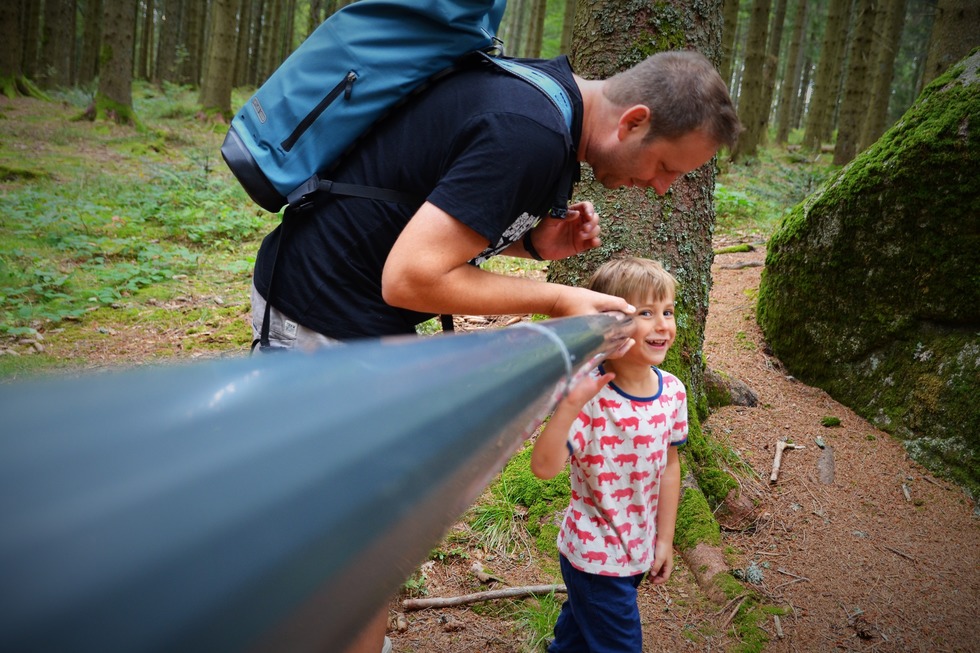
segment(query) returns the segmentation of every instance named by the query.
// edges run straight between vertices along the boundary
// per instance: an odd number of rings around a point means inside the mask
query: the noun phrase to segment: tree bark
[[[19,2],[0,3],[0,41],[4,42],[4,47],[0,49],[0,93],[10,98],[20,95],[25,95],[43,99],[47,99],[43,92],[27,79],[23,72],[22,64],[23,42],[22,23],[24,22],[23,5]]]
[[[572,41],[574,29],[574,23],[577,4],[577,0],[566,0],[564,16],[562,26],[562,32],[560,46],[560,54],[570,54],[572,47]]]
[[[858,147],[862,151],[875,142],[885,130],[894,72],[895,63],[905,18],[906,0],[890,0],[881,13],[885,16],[881,32],[877,37],[881,42],[877,50],[877,64],[874,84],[871,91],[871,98],[861,131],[861,137]]]
[[[43,88],[67,87],[73,83],[72,68],[72,60],[75,38],[75,0],[61,0],[54,2],[44,2],[44,23],[42,35],[41,60],[38,78]]]
[[[730,85],[735,58],[735,48],[738,25],[739,0],[724,0],[723,9],[722,54],[719,71],[726,84]]]
[[[838,133],[833,161],[834,165],[844,165],[853,159],[857,153],[857,146],[863,122],[863,117],[867,111],[869,81],[873,34],[878,4],[877,0],[857,0],[856,8],[857,20],[848,58],[849,63],[842,96]]]
[[[922,83],[923,87],[940,75],[946,72],[949,67],[967,55],[971,49],[980,45],[980,4],[975,0],[939,0],[933,25]]]
[[[830,0],[825,30],[815,76],[813,92],[804,138],[804,145],[811,149],[819,149],[820,145],[832,134],[833,116],[838,102],[840,73],[843,66],[843,54],[846,37],[850,0]]]
[[[785,71],[779,97],[776,124],[777,129],[776,142],[780,144],[786,143],[792,126],[793,110],[800,93],[803,68],[803,58],[802,53],[805,22],[807,11],[807,0],[799,0],[794,19],[793,29],[789,45]]]
[[[142,26],[139,37],[139,57],[137,65],[138,74],[141,79],[150,80],[152,76],[152,54],[154,51],[153,46],[155,34],[154,11],[154,0],[143,0],[143,6],[142,10],[143,14]]]
[[[102,7],[101,0],[87,0],[83,20],[83,29],[81,49],[77,65],[77,81],[79,85],[87,85],[94,81],[98,73],[98,63],[99,45],[101,41],[101,27]]]
[[[537,58],[541,57],[541,52],[543,37],[543,32],[546,9],[546,0],[531,0],[531,11],[526,42],[524,52],[526,57]]]
[[[181,0],[165,0],[163,10],[156,60],[154,79],[160,82],[174,82],[178,81],[177,58],[177,52],[179,40],[179,31],[181,23]]]
[[[787,8],[787,0],[777,0],[771,26],[765,64],[764,86],[762,107],[765,111],[765,121],[762,126],[760,144],[766,143],[768,139],[768,127],[772,110],[772,103],[779,66],[782,40]]]
[[[140,124],[132,107],[133,48],[135,37],[135,25],[137,13],[137,0],[104,0],[103,25],[103,38],[100,56],[100,78],[94,106],[89,108],[87,115],[97,120],[112,120],[119,123]]]
[[[207,56],[206,75],[202,82],[199,102],[206,113],[219,116],[226,121],[230,120],[232,113],[230,104],[234,66],[236,23],[236,0],[214,0],[211,13],[210,38]]]
[[[765,101],[766,53],[768,36],[770,0],[753,0],[748,39],[746,49],[744,79],[739,101],[739,113],[744,129],[732,154],[732,161],[739,161],[756,155],[768,117],[768,107],[763,106]]]

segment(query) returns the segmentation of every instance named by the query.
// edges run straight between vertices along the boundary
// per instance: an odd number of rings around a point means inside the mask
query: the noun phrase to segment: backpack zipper
[[[344,79],[339,82],[298,124],[291,134],[281,143],[281,147],[284,151],[289,152],[306,131],[332,102],[337,99],[338,95],[343,91],[344,99],[349,100],[351,96],[353,84],[357,79],[356,71],[350,70]]]

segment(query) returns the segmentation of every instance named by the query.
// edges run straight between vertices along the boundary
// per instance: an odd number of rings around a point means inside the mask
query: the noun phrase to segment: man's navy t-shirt
[[[372,129],[330,177],[336,181],[394,189],[425,199],[486,238],[489,248],[472,262],[478,263],[508,247],[547,214],[557,196],[568,196],[569,169],[577,172],[576,149],[581,127],[582,101],[566,57],[549,60],[525,61],[548,73],[565,88],[573,104],[572,147],[562,116],[549,98],[526,82],[487,64],[457,72],[433,85]],[[322,195],[311,209],[289,216],[285,236],[275,257],[282,225],[265,238],[259,252],[253,281],[266,299],[273,259],[275,263],[273,305],[292,319],[329,337],[344,339],[413,333],[415,325],[433,316],[386,305],[381,295],[381,274],[392,245],[418,207],[336,195]]]

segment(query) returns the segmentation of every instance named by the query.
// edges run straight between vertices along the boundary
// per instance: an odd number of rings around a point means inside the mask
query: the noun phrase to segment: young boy
[[[674,375],[658,370],[676,336],[674,305],[676,282],[657,262],[634,257],[608,261],[596,271],[589,283],[589,289],[625,298],[635,306],[633,344],[624,354],[608,360],[571,389],[533,445],[531,469],[540,478],[551,478],[563,469],[570,456],[571,499],[558,536],[561,572],[569,594],[555,626],[549,653],[573,651],[642,652],[641,622],[636,602],[637,588],[648,571],[656,585],[666,582],[673,568],[673,541],[680,490],[680,467],[676,446],[687,441],[687,407],[685,387]]]

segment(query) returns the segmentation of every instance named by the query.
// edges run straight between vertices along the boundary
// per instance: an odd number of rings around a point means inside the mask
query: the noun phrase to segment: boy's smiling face
[[[632,336],[636,342],[622,358],[622,362],[629,362],[630,364],[661,365],[665,359],[668,351],[675,339],[677,330],[674,313],[675,309],[673,295],[668,295],[660,299],[646,298],[642,301],[630,301],[636,308],[636,313],[632,316],[635,327]]]

